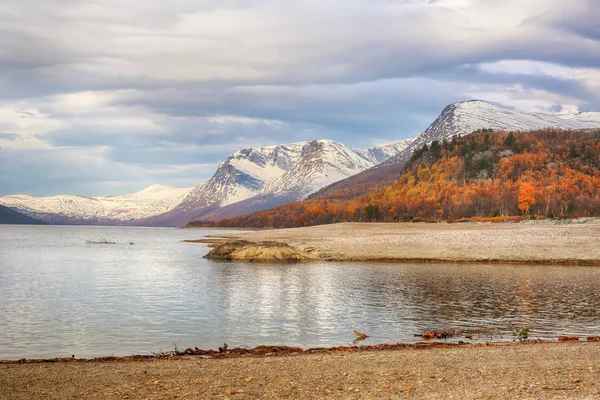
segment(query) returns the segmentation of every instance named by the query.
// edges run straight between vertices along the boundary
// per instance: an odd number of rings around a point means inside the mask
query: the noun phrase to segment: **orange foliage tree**
[[[519,187],[518,203],[518,207],[521,211],[523,213],[529,216],[529,211],[535,203],[535,189],[533,185],[528,183],[522,183]]]

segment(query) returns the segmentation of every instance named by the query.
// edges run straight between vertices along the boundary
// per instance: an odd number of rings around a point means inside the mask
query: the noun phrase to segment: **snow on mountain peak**
[[[482,100],[471,100],[452,104],[446,107],[441,114],[425,131],[425,136],[434,140],[434,136],[438,140],[460,134],[467,134],[480,129],[487,129],[511,131],[524,131],[548,128],[581,129],[598,127],[599,113],[588,113],[584,115],[573,115],[569,117],[553,114],[533,113],[501,107]],[[596,116],[598,120],[594,120]]]
[[[59,218],[67,220],[88,221],[89,223],[102,222],[108,223],[115,222],[125,222],[150,217],[164,213],[175,207],[190,192],[190,188],[177,188],[161,185],[153,185],[136,193],[123,195],[92,197],[88,197],[72,195],[63,195],[48,197],[35,197],[24,195],[12,195],[0,197],[0,204],[14,209],[27,215],[45,220]]]
[[[600,112],[589,112],[563,115],[555,114],[534,113],[506,108],[481,100],[469,100],[448,105],[431,125],[424,131],[414,137],[408,147],[385,163],[403,163],[409,160],[415,150],[435,140],[440,141],[450,138],[455,135],[466,135],[481,129],[488,129],[506,131],[527,131],[548,128],[553,128],[570,130],[600,128]]]
[[[327,139],[322,139],[311,142],[300,160],[288,171],[261,192],[260,196],[286,196],[287,198],[302,199],[326,186],[377,165],[384,155],[379,154],[379,160],[370,150],[360,150],[352,149],[341,143]]]

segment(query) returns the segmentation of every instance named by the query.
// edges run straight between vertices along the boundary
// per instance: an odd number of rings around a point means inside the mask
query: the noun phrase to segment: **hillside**
[[[453,221],[465,218],[495,218],[501,220],[516,216],[521,217],[539,216],[557,218],[600,215],[600,130],[567,131],[552,129],[515,133],[487,131],[441,141],[435,141],[416,150],[396,182],[384,189],[357,196],[356,191],[339,189],[337,198],[319,198],[319,194],[310,199],[241,217],[221,220],[217,225],[224,227],[294,227],[346,221],[375,221],[420,220],[435,222],[443,220]]]
[[[343,198],[360,197],[390,185],[395,181],[414,152],[435,140],[441,142],[445,139],[450,140],[453,136],[466,135],[481,129],[490,129],[498,131],[512,131],[519,132],[540,129],[553,128],[571,130],[600,128],[600,112],[587,112],[559,115],[527,112],[503,107],[480,100],[469,100],[448,105],[434,121],[425,130],[410,140],[409,146],[380,165],[324,188],[310,197],[311,199],[332,200]]]
[[[46,223],[23,214],[17,212],[7,207],[0,205],[0,224],[17,224],[38,225],[42,225],[46,224]]]

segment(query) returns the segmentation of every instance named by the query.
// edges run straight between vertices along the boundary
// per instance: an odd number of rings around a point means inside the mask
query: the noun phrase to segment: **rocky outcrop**
[[[248,262],[298,262],[318,259],[313,255],[299,250],[292,246],[285,243],[280,243],[272,241],[258,242],[252,242],[244,240],[231,240],[215,247],[204,257],[213,260]]]

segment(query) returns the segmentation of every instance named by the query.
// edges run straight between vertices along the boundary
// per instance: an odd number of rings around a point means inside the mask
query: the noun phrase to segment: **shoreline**
[[[515,223],[495,224],[438,224],[416,223],[345,223],[286,229],[212,235],[206,235],[202,241],[216,248],[226,240],[235,241],[247,241],[260,245],[271,243],[285,244],[306,255],[305,260],[357,262],[416,263],[512,264],[582,266],[600,266],[600,219],[586,223],[568,224]],[[231,260],[257,262],[282,260],[265,254],[263,259],[236,258]]]
[[[104,398],[110,399],[139,398],[159,399],[166,398],[340,398],[423,398],[446,399],[451,397],[468,399],[489,398],[589,398],[600,395],[600,343],[584,342],[536,342],[518,343],[455,345],[431,343],[408,345],[383,345],[379,348],[349,348],[338,350],[322,349],[307,353],[231,357],[225,354],[211,358],[196,356],[167,356],[160,358],[131,358],[41,363],[20,363],[0,364],[0,399],[48,398],[53,399]]]
[[[566,343],[577,344],[594,343],[600,345],[600,336],[560,336],[555,339],[530,339],[522,341],[515,339],[511,341],[487,341],[465,342],[461,340],[457,341],[447,341],[443,339],[427,339],[411,343],[382,343],[374,345],[345,345],[329,347],[317,347],[305,349],[298,347],[291,347],[283,345],[262,345],[251,348],[247,347],[222,348],[203,350],[197,347],[150,354],[136,354],[125,356],[101,356],[90,358],[63,357],[43,358],[0,359],[0,366],[7,365],[40,364],[73,363],[139,362],[161,360],[222,359],[280,357],[301,356],[315,354],[326,354],[410,350],[464,348],[501,347],[562,344]],[[427,332],[423,335],[431,334]]]

